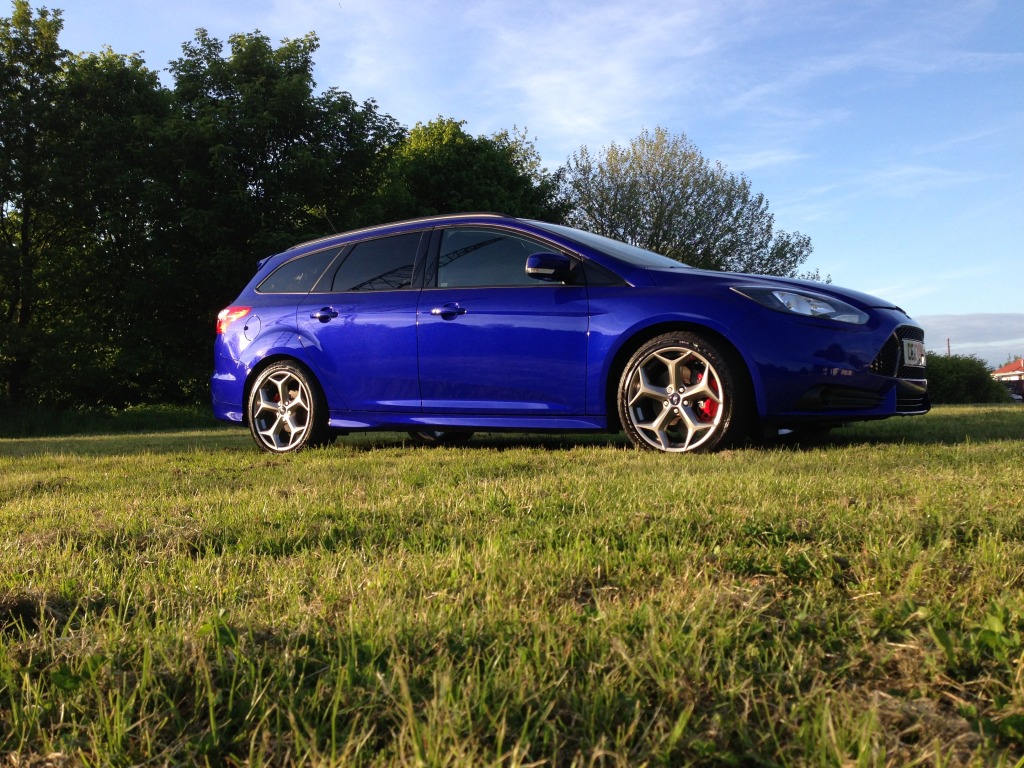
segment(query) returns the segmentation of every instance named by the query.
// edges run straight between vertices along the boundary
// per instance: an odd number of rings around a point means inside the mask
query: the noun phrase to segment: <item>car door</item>
[[[421,408],[417,364],[416,312],[418,290],[414,280],[414,266],[428,236],[415,232],[388,236],[359,242],[350,247],[299,306],[297,320],[305,353],[327,394],[332,410],[387,412],[417,412]]]
[[[475,413],[488,415],[553,416],[585,413],[588,310],[586,284],[546,283],[527,276],[525,269],[528,255],[555,250],[550,245],[496,228],[478,227],[449,227],[435,236],[436,252],[418,305],[419,381],[425,413]]]

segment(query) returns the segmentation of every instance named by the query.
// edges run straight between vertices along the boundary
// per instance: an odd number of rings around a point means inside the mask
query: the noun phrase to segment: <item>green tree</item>
[[[260,32],[230,36],[227,47],[200,29],[169,67],[175,83],[166,89],[139,56],[104,52],[73,57],[60,48],[61,12],[33,11],[28,0],[13,0],[13,16],[0,22],[0,395],[58,405],[204,399],[209,366],[213,318],[252,275],[257,260],[303,239],[392,217],[476,207],[558,220],[557,178],[542,169],[536,150],[521,132],[502,132],[490,137],[470,137],[456,121],[440,120],[408,132],[370,100],[360,104],[338,88],[316,94],[312,71],[318,40],[313,34],[275,46]]]
[[[929,395],[932,402],[938,404],[966,404],[1007,402],[1010,398],[1004,386],[992,378],[987,364],[983,360],[971,355],[953,355],[947,356],[932,352],[927,357]]]
[[[367,202],[376,194],[387,155],[404,134],[396,120],[379,112],[373,101],[358,105],[349,94],[333,88],[317,96],[312,71],[318,40],[313,34],[275,46],[259,32],[230,36],[228,53],[221,42],[199,29],[194,41],[183,45],[183,56],[171,63],[174,114],[167,129],[176,181],[168,196],[180,213],[175,231],[163,233],[165,250],[178,272],[177,299],[183,304],[178,339],[207,339],[194,372],[199,379],[206,375],[212,318],[252,275],[257,260],[302,240],[358,224]]]
[[[748,178],[729,173],[721,164],[708,161],[684,134],[673,135],[661,127],[651,133],[645,130],[625,147],[613,143],[596,155],[585,146],[572,156],[563,176],[563,193],[571,209],[566,220],[574,226],[629,242],[700,268],[788,276],[795,276],[812,251],[810,239],[805,235],[774,230],[774,218],[763,195],[753,193]]]
[[[182,202],[206,235],[216,235],[214,242],[233,248],[255,248],[262,254],[292,244],[297,234],[315,234],[354,223],[356,209],[376,192],[382,167],[390,148],[400,141],[405,133],[392,117],[380,114],[373,100],[359,106],[348,93],[333,88],[319,95],[314,94],[313,55],[320,43],[313,33],[274,48],[267,37],[257,32],[229,37],[230,53],[225,56],[222,43],[199,29],[195,41],[183,45],[183,57],[171,63],[178,120],[174,128],[182,171]]]
[[[557,199],[558,179],[541,167],[538,152],[523,132],[504,131],[491,136],[472,136],[464,130],[465,122],[440,117],[425,124],[419,123],[413,128],[393,156],[387,180],[378,200],[379,218],[392,219],[466,211],[490,211],[557,221],[562,219],[563,209]]]
[[[168,191],[173,178],[167,163],[170,148],[160,145],[161,129],[170,114],[170,95],[139,57],[105,52],[66,58],[54,103],[56,132],[60,139],[50,150],[53,164],[47,218],[60,224],[60,239],[39,267],[40,283],[46,291],[38,298],[47,320],[36,329],[36,361],[30,376],[34,399],[57,404],[79,403],[115,405],[170,397],[176,385],[167,371],[176,347],[167,343],[167,319],[180,311],[173,300],[172,267],[157,248],[157,234],[173,227],[178,212],[168,204]]]
[[[200,29],[171,67],[176,86],[168,91],[140,58],[111,52],[72,57],[59,47],[60,12],[33,12],[27,0],[15,0],[12,18],[0,20],[0,205],[0,383],[8,396],[58,404],[131,402],[204,397],[213,317],[251,275],[256,260],[302,239],[359,223],[361,211],[377,193],[390,150],[405,135],[402,128],[370,102],[358,106],[348,94],[335,89],[315,95],[312,68],[317,41],[313,34],[275,47],[260,33],[230,37],[230,52]]]
[[[33,364],[35,344],[34,325],[40,295],[46,286],[39,285],[39,266],[57,245],[59,223],[46,213],[53,186],[53,148],[59,137],[54,129],[56,113],[53,107],[60,84],[62,64],[67,54],[57,43],[62,24],[60,11],[41,10],[34,14],[28,0],[14,0],[11,18],[0,18],[0,195],[0,367],[0,378],[7,396],[17,400],[24,396],[24,381]]]

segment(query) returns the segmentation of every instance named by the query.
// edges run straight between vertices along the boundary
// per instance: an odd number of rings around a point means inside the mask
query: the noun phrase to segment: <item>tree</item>
[[[111,52],[70,57],[58,44],[60,12],[33,12],[27,0],[15,0],[12,18],[0,20],[0,305],[0,386],[9,397],[53,404],[122,404],[143,401],[205,398],[213,317],[251,275],[256,261],[297,241],[359,223],[360,210],[377,194],[391,149],[406,133],[392,118],[379,113],[373,101],[358,106],[349,94],[333,89],[318,95],[313,92],[312,56],[318,44],[314,34],[275,47],[260,33],[231,36],[229,54],[201,29],[171,66],[176,86],[168,91],[140,58]]]
[[[153,236],[176,213],[167,208],[165,153],[155,146],[159,128],[169,115],[169,100],[155,73],[146,69],[140,57],[105,52],[74,57],[59,47],[60,13],[41,10],[35,18],[26,2],[17,1],[11,19],[0,20],[4,44],[3,111],[3,216],[0,227],[5,254],[0,302],[3,306],[0,382],[11,399],[60,405],[105,403],[121,405],[173,389],[166,375],[167,350],[161,348],[159,335],[166,322],[152,298],[168,295],[168,286],[154,260]]]
[[[556,177],[540,167],[539,154],[523,132],[502,131],[492,136],[472,136],[464,130],[465,122],[441,117],[425,124],[419,123],[411,130],[392,158],[387,180],[379,198],[378,210],[380,219],[398,219],[419,216],[468,211],[491,211],[558,221],[562,218],[563,209],[557,200],[558,184]]]
[[[166,338],[168,317],[179,311],[173,301],[172,269],[157,246],[158,234],[172,227],[177,213],[167,199],[174,171],[167,166],[171,148],[161,144],[161,130],[170,115],[170,95],[138,55],[119,55],[108,49],[98,54],[70,56],[64,62],[60,86],[54,98],[54,128],[60,139],[52,148],[51,194],[45,215],[60,226],[60,238],[39,266],[40,285],[45,289],[38,301],[46,319],[36,330],[36,360],[29,374],[34,399],[54,404],[79,403],[121,405],[132,402],[170,398],[178,385],[167,369],[179,361]]]
[[[52,190],[54,143],[60,140],[53,127],[57,112],[52,108],[60,82],[61,67],[67,53],[57,44],[62,25],[61,12],[42,9],[34,16],[28,0],[14,0],[12,17],[0,19],[0,207],[0,379],[9,398],[21,399],[25,374],[32,367],[34,354],[33,325],[41,288],[38,284],[38,267],[55,244],[54,230],[61,223],[46,216],[46,205]]]
[[[805,235],[774,230],[774,218],[763,195],[753,193],[748,178],[729,173],[720,163],[711,164],[685,135],[672,135],[662,128],[656,128],[653,134],[645,130],[625,148],[613,143],[596,156],[585,146],[572,156],[563,175],[563,193],[570,207],[567,223],[596,233],[620,239],[700,268],[788,276],[794,276],[812,251],[810,239]]]
[[[313,33],[275,47],[259,32],[229,37],[230,54],[224,55],[223,44],[200,29],[194,41],[183,46],[183,56],[171,63],[178,116],[174,139],[182,147],[183,193],[190,196],[181,202],[206,221],[196,222],[231,248],[258,248],[267,253],[292,244],[297,234],[316,234],[352,223],[354,209],[371,197],[378,189],[383,157],[405,134],[394,119],[379,113],[373,100],[359,106],[348,93],[333,88],[318,96],[314,92],[313,55],[320,43]]]
[[[938,404],[966,404],[1007,402],[1010,398],[1004,386],[992,378],[986,362],[972,355],[952,355],[948,356],[930,352],[927,359],[929,395],[932,402]]]
[[[339,88],[316,94],[312,71],[318,40],[313,34],[275,46],[260,32],[230,36],[227,47],[200,29],[170,66],[174,87],[164,87],[139,56],[112,52],[72,56],[57,43],[62,25],[60,11],[33,11],[28,0],[13,0],[13,13],[0,24],[0,396],[49,405],[121,405],[138,402],[205,400],[215,315],[252,276],[257,260],[305,239],[394,217],[471,207],[558,219],[556,178],[541,168],[536,150],[521,132],[502,132],[490,137],[470,137],[458,122],[442,120],[407,131],[370,100],[360,104]]]
[[[260,32],[230,36],[227,54],[222,43],[200,29],[169,68],[174,76],[173,115],[165,131],[175,151],[168,161],[176,178],[169,197],[179,212],[176,228],[162,235],[164,249],[178,273],[177,298],[183,305],[175,343],[187,343],[194,350],[194,338],[204,339],[204,356],[192,368],[197,382],[206,376],[212,319],[251,276],[257,260],[306,239],[359,224],[361,211],[376,194],[388,153],[405,133],[393,118],[380,113],[372,100],[359,105],[348,93],[335,89],[316,95],[312,57],[319,44],[313,33],[275,46]]]

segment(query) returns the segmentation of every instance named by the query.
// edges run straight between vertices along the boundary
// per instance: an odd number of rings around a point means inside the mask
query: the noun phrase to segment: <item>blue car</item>
[[[646,250],[573,228],[494,214],[459,214],[388,224],[308,242],[261,261],[255,275],[235,301],[218,315],[212,393],[214,414],[223,421],[246,424],[259,448],[278,454],[326,444],[342,433],[372,430],[406,431],[427,444],[466,440],[476,431],[624,431],[636,447],[669,452],[710,451],[782,430],[817,432],[848,422],[928,412],[923,330],[899,308],[877,298],[834,286],[791,279],[698,270]]]

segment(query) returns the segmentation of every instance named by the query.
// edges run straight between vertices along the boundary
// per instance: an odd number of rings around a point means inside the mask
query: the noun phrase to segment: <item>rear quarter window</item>
[[[339,252],[340,248],[332,248],[298,257],[284,263],[258,285],[256,291],[263,294],[305,294],[309,292]]]

